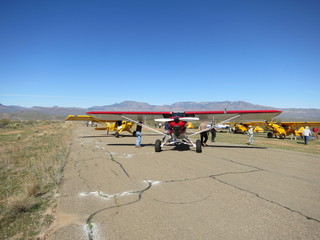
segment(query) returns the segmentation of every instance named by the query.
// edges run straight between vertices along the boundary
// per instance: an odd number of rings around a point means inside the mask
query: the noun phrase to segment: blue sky
[[[59,0],[52,1],[33,0],[0,0],[0,103],[4,105],[39,106],[84,107],[107,105],[129,100],[158,105],[189,101],[199,102],[222,101],[245,101],[257,104],[275,107],[320,108],[320,1],[316,0],[187,0]]]

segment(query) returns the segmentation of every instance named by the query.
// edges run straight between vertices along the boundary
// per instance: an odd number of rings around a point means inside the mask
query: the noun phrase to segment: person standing
[[[162,141],[164,141],[167,135],[168,137],[169,135],[170,126],[168,122],[166,122],[164,123],[164,127],[165,135],[163,137]]]
[[[215,142],[216,134],[217,130],[215,128],[213,123],[211,126],[211,131],[210,129],[211,135],[211,142]]]
[[[253,128],[250,124],[248,127],[250,128],[248,130],[249,140],[247,144],[252,145],[253,145],[253,135],[254,133]]]
[[[317,127],[314,127],[313,130],[314,135],[315,139],[318,139],[318,133],[319,131]]]
[[[199,125],[198,130],[199,131],[203,131],[200,134],[200,138],[202,146],[206,146],[206,143],[208,139],[208,131],[205,131],[207,128],[208,130],[206,121],[204,121]]]
[[[309,138],[312,134],[308,126],[306,126],[302,133],[302,137],[303,135],[305,145],[307,145],[309,140]]]
[[[289,127],[288,132],[290,135],[290,137],[291,141],[294,137],[294,140],[297,140],[295,132],[296,131],[292,128],[294,127]]]
[[[142,125],[143,121],[139,121],[139,123],[137,124],[135,133],[137,138],[136,141],[135,146],[136,148],[140,148],[141,146],[141,139]]]

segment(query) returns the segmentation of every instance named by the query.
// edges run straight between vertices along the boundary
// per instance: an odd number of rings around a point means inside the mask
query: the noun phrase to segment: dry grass
[[[29,211],[35,204],[35,198],[30,196],[16,195],[15,195],[8,198],[7,199],[7,216],[10,218],[14,218],[19,215]]]
[[[71,129],[65,123],[57,123],[40,126],[23,128],[22,130],[13,132],[0,130],[0,179],[1,183],[0,192],[0,236],[4,236],[4,238],[35,239],[38,233],[49,224],[48,220],[53,218],[45,215],[45,211],[53,202],[52,196],[61,180],[66,158],[69,152],[70,138]]]

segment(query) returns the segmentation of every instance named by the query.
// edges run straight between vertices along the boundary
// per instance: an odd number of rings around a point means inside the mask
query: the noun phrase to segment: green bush
[[[7,129],[18,129],[26,127],[39,126],[48,124],[53,123],[50,121],[44,121],[28,120],[22,121],[24,120],[14,120],[4,119],[0,119],[0,128]]]
[[[10,122],[10,120],[8,119],[0,119],[0,128],[6,128],[6,127]]]

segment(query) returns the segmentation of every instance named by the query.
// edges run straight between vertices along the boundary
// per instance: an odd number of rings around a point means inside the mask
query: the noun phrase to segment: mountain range
[[[89,111],[165,111],[189,111],[193,110],[206,111],[210,110],[214,111],[231,110],[263,110],[270,109],[279,110],[283,112],[276,118],[283,121],[320,121],[320,109],[306,108],[274,108],[274,107],[258,105],[242,101],[230,101],[198,102],[179,102],[169,105],[151,105],[147,103],[131,101],[123,101],[123,102],[110,105],[96,106],[88,108],[64,107],[52,106],[54,107],[46,107],[36,106],[29,108],[18,106],[7,106],[0,104],[0,119],[25,120],[63,120],[69,115],[84,115]]]

